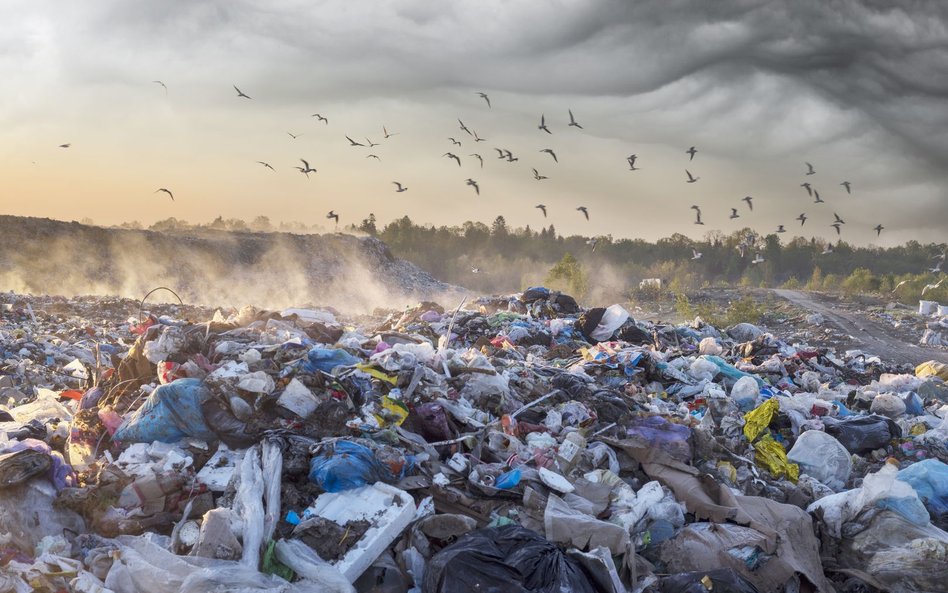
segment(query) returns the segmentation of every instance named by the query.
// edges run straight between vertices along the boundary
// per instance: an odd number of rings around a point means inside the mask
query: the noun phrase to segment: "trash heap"
[[[136,593],[239,591],[463,593],[467,591],[617,593],[940,591],[948,579],[948,367],[932,361],[914,368],[891,365],[867,354],[787,342],[749,322],[718,329],[701,321],[679,325],[634,320],[623,306],[583,309],[569,296],[537,286],[514,296],[484,298],[449,311],[429,301],[403,311],[347,320],[328,309],[214,311],[174,308],[167,314],[130,315],[130,301],[96,308],[80,301],[69,316],[37,297],[0,294],[0,592],[57,591]]]

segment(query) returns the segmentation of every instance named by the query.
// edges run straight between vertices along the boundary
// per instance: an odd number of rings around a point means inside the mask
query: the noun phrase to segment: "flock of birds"
[[[743,258],[750,252],[760,248],[762,237],[756,233],[749,233],[737,247]],[[464,143],[454,137],[447,137],[451,148],[441,156],[462,166],[461,158],[453,151]],[[486,140],[457,117],[459,128],[475,146]],[[493,147],[497,154],[497,159],[509,163],[515,163],[520,160],[509,148]],[[805,181],[800,185],[817,205],[826,203],[812,183]],[[364,143],[344,135],[350,147],[371,149],[381,144],[366,137]],[[307,177],[318,172],[306,159],[300,158],[302,165],[293,167]],[[833,221],[830,225],[840,238],[846,221],[835,212]],[[537,129],[547,135],[553,135],[545,116],[541,113]],[[695,204],[690,207],[695,213],[694,225],[705,225],[700,205]],[[641,170],[636,164],[639,158],[637,154],[632,154],[625,158],[630,172]],[[554,166],[559,164],[559,157],[553,149],[545,147],[537,151],[549,156]],[[566,128],[585,129],[576,119],[571,109],[567,109],[569,120]],[[695,158],[699,151],[694,145],[684,151],[688,156],[688,167],[694,167]],[[476,195],[480,195],[481,188],[479,182],[472,178],[465,178],[464,183],[473,189]],[[754,197],[745,195],[740,201],[747,205],[748,215],[754,211]],[[540,182],[550,178],[535,167],[531,167],[533,179]],[[685,168],[685,183],[693,184],[702,179]],[[329,118],[320,113],[315,113],[311,115],[317,124],[329,125]],[[391,181],[397,193],[406,192],[409,188],[400,181]],[[729,221],[741,218],[739,206],[730,208]],[[478,161],[480,170],[484,168],[484,157],[478,152],[467,154]],[[589,208],[582,205],[575,208],[586,220],[590,220]],[[816,175],[816,170],[811,163],[805,162],[805,177]],[[233,84],[238,99],[250,100],[254,99]],[[325,216],[338,226],[340,216],[334,209]],[[482,92],[476,92],[488,108],[492,109],[489,94]],[[398,135],[382,125],[383,141]],[[939,274],[946,257],[943,253],[938,264],[929,271]],[[169,188],[157,188],[154,193],[165,193],[174,202],[174,194]],[[796,219],[802,228],[810,218],[804,211]],[[852,182],[842,181],[839,185],[843,187],[848,195],[852,195]],[[542,203],[535,206],[541,212],[544,219],[548,218],[548,207]],[[828,242],[821,254],[827,255],[833,252],[833,242]],[[758,264],[765,261],[758,251],[750,264]],[[266,161],[255,161],[260,165],[274,172],[274,167]],[[780,234],[787,232],[785,224],[780,224],[774,232]],[[885,228],[881,223],[873,228],[879,237]],[[700,259],[704,255],[694,248],[692,260]],[[382,160],[374,151],[364,158]],[[594,238],[587,241],[595,251],[598,240]],[[154,81],[168,93],[168,88],[160,79]],[[294,141],[303,134],[287,132]],[[59,148],[70,148],[71,143],[64,143]],[[478,273],[480,268],[472,268],[472,272]],[[940,283],[929,288],[937,288]]]

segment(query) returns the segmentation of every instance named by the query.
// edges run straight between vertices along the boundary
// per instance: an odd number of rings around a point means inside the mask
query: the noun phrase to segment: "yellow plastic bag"
[[[407,406],[402,400],[391,398],[387,395],[382,398],[382,405],[383,411],[374,415],[382,427],[390,424],[401,426],[410,413]]]
[[[356,365],[356,368],[380,380],[385,381],[393,385],[397,385],[397,375],[390,375],[370,365],[361,363]]]
[[[785,476],[792,482],[796,483],[799,477],[799,466],[789,461],[782,445],[776,441],[768,434],[762,438],[753,445],[756,453],[755,458],[757,465],[766,469],[777,478]]]
[[[932,360],[918,365],[915,370],[916,376],[920,378],[925,378],[933,376],[937,377],[945,381],[948,381],[948,364],[940,363]]]
[[[745,438],[752,442],[768,427],[774,415],[779,409],[779,403],[776,398],[771,398],[763,403],[757,408],[744,415],[745,423],[743,430]]]

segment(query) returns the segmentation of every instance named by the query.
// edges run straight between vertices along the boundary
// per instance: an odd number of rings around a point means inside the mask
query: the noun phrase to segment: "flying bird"
[[[295,134],[288,132],[286,133],[294,139],[295,139],[302,135],[303,134]]]
[[[237,91],[237,95],[238,97],[242,97],[247,99],[251,99],[253,98],[245,94],[235,85],[233,85],[233,88]]]
[[[587,239],[586,244],[591,246],[592,248],[592,252],[595,252],[596,248],[598,244],[599,240],[598,238],[589,238],[591,239]]]
[[[474,153],[469,155],[469,156],[475,157],[479,160],[480,164],[480,167],[483,168],[483,159],[480,154]]]
[[[155,80],[151,82],[158,84],[163,87],[167,96],[168,90],[166,84],[159,80]]]
[[[391,133],[387,130],[385,126],[383,126],[383,135],[384,139],[388,139],[390,137],[398,134],[397,132],[393,133]]]
[[[505,151],[506,155],[505,155],[508,162],[514,162],[519,160],[519,158],[513,156],[511,152],[510,151],[505,149]]]
[[[825,201],[821,199],[821,198],[818,191],[814,189],[813,194],[815,198],[814,203],[825,203]]]
[[[69,148],[71,145],[71,143],[66,143],[58,146],[60,148]]]
[[[909,282],[909,280],[904,280],[900,282],[899,282],[892,291],[892,293],[894,293],[900,288]]]
[[[407,191],[408,187],[403,187],[399,182],[395,181],[391,182],[397,187],[396,192],[398,193],[402,192]]]
[[[750,210],[753,211],[753,198],[750,196],[746,196],[741,200],[746,202]]]
[[[760,253],[757,253],[754,260],[751,261],[751,264],[756,264],[763,263],[765,260],[761,255]]]
[[[827,243],[826,247],[824,249],[821,254],[824,255],[832,254],[833,252],[833,248],[832,243]]]
[[[498,148],[493,149],[496,150],[499,154],[498,159],[505,159],[506,157],[504,150],[505,149]]]
[[[470,135],[473,135],[470,129],[469,130],[463,122],[463,121],[458,118],[458,121],[460,125],[460,130],[464,131]]]
[[[457,163],[459,167],[461,166],[461,162],[458,156],[450,152],[443,154],[443,158],[444,157],[450,158],[456,160]]]
[[[294,167],[302,173],[305,174],[308,179],[309,172],[315,173],[318,171],[310,167],[307,161],[303,159],[300,159],[304,166],[305,167]]]
[[[731,208],[731,214],[729,218],[732,219],[740,218],[739,217],[739,215],[737,211],[737,208]]]
[[[476,131],[474,131],[473,134],[474,139],[475,143],[478,142],[482,142],[487,140],[479,137]]]
[[[585,216],[587,221],[589,220],[589,216],[587,208],[583,206],[581,206],[576,208],[577,211],[581,211],[584,215]],[[545,209],[544,212],[545,214]]]
[[[452,142],[452,144],[459,146],[461,146],[461,142],[460,142],[453,138],[449,137],[448,139]]]
[[[841,235],[841,223],[837,222],[830,225],[831,226],[835,228],[838,235],[838,236]]]
[[[690,155],[689,161],[692,161],[695,155],[698,151],[697,151],[696,147],[692,146],[686,151],[685,152]]]
[[[840,218],[838,214],[834,212],[835,222],[836,223],[841,224],[845,224],[845,222],[844,220]]]
[[[153,193],[163,192],[168,194],[172,201],[174,201],[174,197],[171,191],[165,188],[159,188]]]
[[[487,94],[482,92],[478,92],[477,94],[486,101],[487,104],[490,109],[491,105],[490,100]]]
[[[806,175],[811,175],[815,174],[815,169],[814,171],[813,165],[808,162],[805,162],[806,165],[808,169]]]
[[[479,195],[479,187],[476,181],[470,178],[469,177],[466,181],[466,185],[472,186],[475,190],[478,195]]]
[[[374,143],[369,139],[366,136],[366,139],[368,143],[368,147],[372,147],[380,145],[378,143]]]
[[[548,177],[546,176],[540,175],[537,170],[537,169],[533,168],[532,170],[534,175],[535,180],[541,180],[548,179]]]
[[[543,213],[545,219],[547,216],[546,206],[542,204],[540,204],[535,206],[536,209],[540,209]]]
[[[380,161],[381,160],[380,157],[374,154],[370,154],[365,157],[367,158],[375,158],[375,159]]]
[[[926,291],[938,289],[944,281],[946,277],[942,277],[937,284],[929,284],[925,286],[921,293],[923,297]]]
[[[257,163],[258,163],[269,169],[274,170],[272,166],[268,163],[261,161],[257,161]]]
[[[551,134],[550,130],[547,127],[545,123],[545,116],[541,114],[541,121],[539,127],[538,125],[538,129],[542,130],[548,133],[549,134]]]
[[[481,272],[480,268],[475,266],[471,268],[471,272],[475,274],[477,274]]]
[[[703,255],[703,253],[697,251],[697,249],[693,248],[692,251],[693,251],[693,255],[692,260],[696,260],[700,259]]]
[[[633,171],[638,170],[635,166],[636,158],[637,160],[637,154],[633,154],[629,156],[626,159],[628,163],[630,168],[631,169],[628,169]]]
[[[786,232],[786,231],[783,224],[779,224],[781,225],[778,225],[778,230],[777,228],[776,233],[782,233]]]
[[[847,192],[847,194],[851,194],[851,183],[847,181],[843,181],[845,182],[840,183],[840,185],[844,186]]]
[[[355,141],[349,137],[345,136],[348,141],[350,142],[350,146],[357,146],[364,147],[364,145]]]
[[[883,225],[879,224],[872,230],[875,230],[877,233],[877,237],[881,236],[881,233],[884,229]]]
[[[810,184],[807,182],[801,184],[801,187],[804,187],[808,193],[808,194],[811,198],[813,195],[813,191]]]
[[[580,129],[584,129],[581,125],[576,122],[571,110],[567,110],[569,111],[570,122],[568,126],[576,127]]]
[[[703,221],[701,219],[701,212],[700,208],[696,205],[691,205],[691,209],[695,210],[696,214],[696,219],[695,224],[700,225],[704,225]]]
[[[336,225],[337,224],[338,226],[339,219],[339,215],[332,210],[327,214],[326,218],[329,219],[334,219]]]
[[[687,183],[693,183],[700,179],[699,177],[693,177],[691,173],[687,170],[686,169],[686,173],[688,177]]]
[[[317,112],[316,114],[312,114],[312,117],[316,117],[317,121],[321,121],[325,124],[328,125],[328,119]]]
[[[554,160],[554,161],[558,163],[558,161],[557,157],[555,153],[552,149],[546,148],[545,149],[541,149],[539,152],[547,153],[551,155]]]

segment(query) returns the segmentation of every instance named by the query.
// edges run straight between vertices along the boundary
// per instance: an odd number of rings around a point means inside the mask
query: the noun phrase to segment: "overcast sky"
[[[803,234],[835,238],[833,211],[845,218],[844,240],[890,246],[909,240],[945,241],[948,219],[948,1],[573,0],[541,1],[495,0],[324,0],[202,0],[53,2],[38,0],[4,0],[0,13],[0,213],[117,223],[134,219],[147,223],[171,216],[204,223],[218,216],[324,223],[327,210],[335,209],[344,225],[374,213],[384,223],[406,214],[417,222],[454,225],[470,219],[489,223],[501,213],[512,226],[554,224],[561,233],[654,239],[676,232],[699,238],[709,229],[729,232],[747,225],[767,234],[783,223],[791,233],[801,232],[796,216],[807,213]],[[815,204],[800,185],[808,180],[827,203]],[[302,157],[318,171],[307,178],[294,168]],[[499,161],[495,147],[510,149],[519,162]],[[458,118],[487,141],[477,143],[458,126]],[[693,203],[702,207],[705,226],[693,225]],[[368,137],[377,147],[350,147],[345,135],[365,144]],[[625,157],[636,153],[638,171],[630,171]],[[175,201],[154,192],[160,186],[174,191]],[[570,108],[583,128],[567,127]],[[462,166],[441,155],[450,150],[461,158]],[[552,134],[537,129],[542,113]],[[692,145],[699,150],[692,163],[685,151]],[[400,181],[409,191],[396,193],[392,181]],[[310,116],[316,112],[328,117],[328,126]],[[816,174],[807,176],[804,161],[814,164]],[[753,213],[740,199],[754,196]],[[700,181],[686,184],[686,168]],[[550,179],[535,181],[531,167]],[[383,140],[382,126],[398,134]],[[464,181],[477,180],[480,196]],[[560,162],[539,150],[553,148]],[[586,205],[590,221],[574,209]],[[238,98],[234,84],[253,99]],[[534,205],[548,206],[548,220]],[[872,226],[886,226],[878,240]],[[852,182],[851,196],[838,184]],[[488,93],[492,109],[477,93]],[[733,206],[741,218],[728,219]]]

